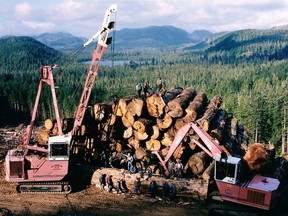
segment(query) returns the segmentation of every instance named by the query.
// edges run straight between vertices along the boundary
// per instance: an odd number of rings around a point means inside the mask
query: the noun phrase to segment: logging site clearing
[[[193,86],[172,88],[168,89],[159,76],[157,80],[157,90],[152,89],[145,79],[142,90],[141,82],[136,86],[137,94],[120,98],[115,95],[113,100],[95,104],[88,103],[100,64],[101,59],[112,40],[108,35],[114,29],[115,21],[111,20],[111,15],[116,13],[117,5],[113,4],[106,11],[101,29],[81,47],[75,54],[79,53],[98,37],[98,41],[95,47],[80,100],[72,118],[61,118],[55,89],[59,87],[54,84],[53,71],[59,66],[41,66],[40,71],[40,79],[29,126],[21,124],[16,127],[8,127],[0,129],[0,215],[149,215],[270,215],[288,215],[285,209],[287,204],[288,170],[287,155],[277,155],[276,148],[273,143],[251,143],[249,129],[239,121],[234,114],[225,110],[225,104],[219,94],[210,98],[203,92],[199,91]],[[51,92],[51,96],[54,112],[50,109],[49,119],[38,121],[37,116],[43,85],[49,85]]]
[[[13,145],[21,143],[21,126],[16,128],[13,127],[0,129],[0,191],[1,195],[0,202],[0,215],[63,215],[139,215],[191,215],[195,214],[202,215],[229,215],[227,209],[234,209],[233,215],[259,215],[259,212],[250,209],[244,210],[237,205],[229,205],[228,207],[221,202],[210,203],[210,201],[201,201],[184,196],[182,197],[177,197],[175,201],[169,200],[165,203],[161,194],[153,198],[146,194],[136,195],[132,193],[119,194],[102,191],[97,187],[98,181],[95,182],[96,186],[91,184],[92,176],[98,168],[90,165],[78,165],[73,168],[73,192],[67,195],[55,194],[20,194],[16,192],[14,184],[9,184],[5,181],[4,158],[9,147],[8,144]],[[277,215],[287,215],[284,206],[287,201],[276,211]],[[108,169],[99,169],[105,172],[111,172],[112,168]],[[216,210],[224,207],[225,211],[217,212]],[[217,209],[212,212],[211,208]],[[118,174],[122,173],[119,169]]]
[[[220,197],[213,178],[212,158],[195,144],[201,139],[195,132],[197,128],[187,130],[189,135],[185,135],[171,156],[175,162],[178,158],[183,164],[183,178],[177,176],[177,169],[173,168],[176,173],[167,180],[164,174],[165,170],[151,151],[161,152],[162,157],[167,156],[169,149],[176,137],[176,131],[180,129],[190,121],[197,121],[199,125],[215,137],[225,143],[225,151],[229,154],[241,155],[247,163],[247,174],[263,173],[266,169],[275,172],[283,184],[279,185],[284,189],[287,184],[287,163],[284,157],[273,159],[273,170],[268,165],[272,166],[270,160],[273,156],[274,149],[273,145],[252,144],[248,149],[248,130],[243,126],[239,124],[234,116],[229,116],[221,106],[222,102],[221,97],[216,96],[209,100],[203,92],[196,93],[193,87],[186,89],[172,89],[163,95],[153,94],[147,97],[141,97],[131,96],[112,102],[97,104],[87,109],[82,127],[77,133],[78,141],[74,150],[77,160],[71,163],[68,177],[73,191],[68,194],[32,193],[16,193],[16,184],[10,184],[5,181],[5,156],[8,150],[22,144],[22,135],[25,130],[24,124],[17,127],[1,129],[0,157],[1,165],[1,197],[0,206],[2,215],[131,215],[190,215],[196,213],[202,215],[267,215],[287,215],[283,208],[287,202],[286,198],[282,196],[273,212],[260,210],[252,207],[244,206],[235,203],[211,200],[213,196]],[[133,164],[138,168],[148,166],[153,169],[152,178],[158,183],[158,193],[154,198],[149,195],[149,180],[145,171],[141,180],[141,195],[134,194],[134,181],[140,176],[140,172],[132,173],[127,170],[127,162],[124,155],[130,152],[134,159]],[[43,124],[36,126],[31,137],[32,142],[40,146],[47,146],[48,138],[56,135],[58,130],[56,121],[47,119]],[[114,190],[110,192],[100,190],[99,179],[101,173],[111,175],[115,185],[118,179],[125,179],[130,192],[118,194]],[[166,180],[177,185],[177,197],[174,201],[164,199],[162,185]],[[101,154],[104,150],[109,157],[107,169],[102,167]],[[63,119],[63,132],[71,131],[70,119]]]
[[[17,193],[15,184],[10,184],[5,181],[4,159],[8,149],[13,145],[21,144],[21,137],[22,125],[19,127],[4,128],[0,129],[0,192],[1,196],[0,201],[0,215],[6,216],[11,215],[124,215],[190,215],[197,212],[203,215],[208,215],[208,210],[203,207],[199,207],[203,204],[194,201],[190,202],[186,199],[177,198],[174,202],[170,201],[164,202],[160,196],[155,198],[149,197],[144,194],[140,195],[136,195],[131,192],[119,195],[115,193],[109,193],[105,191],[100,191],[100,189],[94,185],[91,185],[91,179],[96,167],[89,165],[78,165],[73,167],[73,179],[72,177],[73,192],[67,195],[55,194],[24,194]],[[36,128],[35,136],[40,128]]]

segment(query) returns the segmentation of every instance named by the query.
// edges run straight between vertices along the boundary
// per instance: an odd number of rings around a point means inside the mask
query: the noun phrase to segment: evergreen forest
[[[277,146],[278,153],[283,153],[287,151],[288,141],[288,77],[288,30],[241,30],[212,37],[198,44],[175,46],[165,48],[133,49],[126,49],[117,50],[117,41],[112,49],[107,50],[104,56],[105,61],[111,62],[112,66],[101,65],[89,102],[91,104],[108,101],[136,93],[135,87],[137,83],[146,81],[155,88],[157,77],[161,76],[167,89],[178,87],[184,88],[194,86],[197,92],[204,91],[210,99],[216,95],[220,95],[224,102],[223,106],[228,113],[235,116],[239,122],[249,128],[251,135],[250,142],[273,143]],[[1,126],[14,125],[22,123],[28,124],[30,120],[30,114],[33,108],[40,77],[40,66],[59,64],[58,68],[54,70],[55,83],[58,87],[56,91],[61,118],[73,117],[75,111],[80,99],[89,65],[86,61],[91,60],[91,53],[85,52],[72,59],[69,56],[44,45],[34,39],[27,37],[9,37],[0,39],[0,120]],[[50,90],[46,85],[42,93],[37,119],[41,122],[47,118],[53,118],[54,114]],[[122,64],[115,64],[121,60]]]

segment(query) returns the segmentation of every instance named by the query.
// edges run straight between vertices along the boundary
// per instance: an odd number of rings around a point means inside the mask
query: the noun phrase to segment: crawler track
[[[28,183],[23,182],[18,184],[16,189],[18,193],[41,193],[60,194],[68,194],[71,192],[72,188],[69,184],[68,182],[26,182]]]

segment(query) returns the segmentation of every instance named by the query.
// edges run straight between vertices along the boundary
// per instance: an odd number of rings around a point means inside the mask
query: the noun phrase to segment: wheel
[[[64,190],[65,194],[69,194],[72,190],[72,188],[69,184],[65,184],[63,187],[63,192]]]

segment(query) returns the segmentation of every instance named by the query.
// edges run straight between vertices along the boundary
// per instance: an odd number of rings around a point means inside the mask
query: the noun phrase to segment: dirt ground
[[[4,160],[8,149],[21,143],[21,137],[22,129],[21,128],[1,128],[0,131],[0,215],[76,215],[102,215],[106,216],[111,215],[157,215],[161,216],[178,215],[191,215],[197,213],[201,215],[208,215],[208,211],[199,208],[200,204],[197,202],[191,202],[191,204],[185,200],[178,199],[174,202],[170,201],[166,203],[160,197],[152,198],[145,195],[136,195],[131,192],[124,194],[109,193],[105,191],[101,191],[91,184],[91,178],[94,171],[97,167],[92,167],[91,165],[75,164],[71,166],[70,177],[73,190],[69,195],[42,194],[20,194],[16,192],[16,185],[8,184],[5,180],[5,173]]]
[[[102,191],[90,184],[92,175],[96,168],[89,165],[85,165],[75,164],[71,166],[70,177],[73,190],[69,195],[42,194],[20,194],[16,192],[15,185],[8,184],[5,180],[5,174],[4,161],[6,153],[8,149],[7,142],[12,146],[21,143],[21,137],[19,131],[12,129],[0,129],[0,216],[5,215],[62,215],[101,215],[105,216],[114,215],[125,216],[129,215],[148,216],[191,215],[203,216],[210,215],[288,215],[288,209],[286,214],[286,208],[279,208],[276,212],[264,213],[252,210],[249,208],[237,205],[231,205],[229,209],[237,210],[233,214],[228,211],[217,211],[218,207],[222,209],[223,203],[212,204],[207,202],[203,203],[185,198],[178,197],[176,201],[172,201],[164,202],[161,196],[154,198],[149,197],[145,194],[141,195],[136,195],[132,193],[119,194]],[[12,135],[9,137],[5,136],[8,134]],[[212,205],[215,207],[211,208]]]

